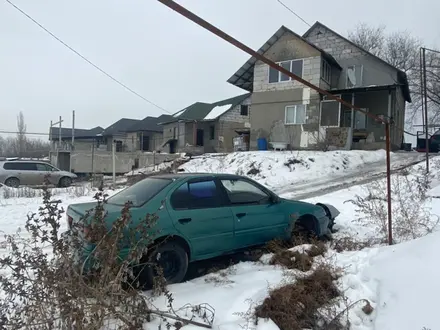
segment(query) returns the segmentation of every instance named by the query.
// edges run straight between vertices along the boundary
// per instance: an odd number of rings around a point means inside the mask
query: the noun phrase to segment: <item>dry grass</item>
[[[41,198],[44,194],[44,190],[41,188],[21,187],[17,188],[13,188],[2,186],[0,189],[0,196],[5,199],[18,198]],[[90,194],[92,190],[89,185],[83,184],[84,185],[73,186],[66,188],[48,188],[52,196],[57,196],[63,194],[68,194],[72,196],[79,197],[86,196]]]
[[[327,305],[334,299],[340,296],[341,294],[334,282],[337,278],[336,272],[330,267],[325,265],[320,265],[311,275],[297,279],[295,283],[289,284],[271,291],[269,297],[265,299],[261,305],[256,308],[255,315],[259,318],[269,318],[282,330],[322,329],[329,329],[323,323],[323,318],[319,311]],[[337,326],[334,329],[342,328]]]

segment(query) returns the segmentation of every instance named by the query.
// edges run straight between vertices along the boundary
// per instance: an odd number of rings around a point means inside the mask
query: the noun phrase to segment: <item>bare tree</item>
[[[17,117],[17,136],[18,153],[22,158],[24,151],[25,153],[26,141],[26,126],[23,113],[20,111],[19,115]]]
[[[350,40],[354,42],[366,50],[378,56],[407,74],[411,94],[413,102],[408,108],[407,124],[413,124],[415,118],[420,111],[422,99],[421,96],[421,85],[420,60],[419,51],[422,44],[422,40],[412,35],[407,31],[400,31],[387,34],[384,26],[374,27],[370,26],[365,23],[361,23],[352,31],[348,34]],[[435,123],[440,118],[440,55],[433,52],[427,52],[426,67],[427,65],[427,77],[428,107],[430,115],[430,122]]]
[[[385,25],[381,25],[378,27],[372,27],[365,23],[361,23],[356,26],[354,30],[349,32],[349,39],[355,43],[362,46],[362,48],[377,56],[381,56],[383,52],[384,48],[385,38]]]

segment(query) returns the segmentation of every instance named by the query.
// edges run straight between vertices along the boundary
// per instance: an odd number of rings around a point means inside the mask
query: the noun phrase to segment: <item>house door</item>
[[[197,129],[196,138],[196,145],[199,146],[204,146],[204,130],[202,129]]]
[[[172,154],[176,153],[176,144],[177,140],[171,140],[169,143],[169,153]]]
[[[149,151],[150,149],[150,137],[145,135],[143,135],[142,138],[142,151]]]

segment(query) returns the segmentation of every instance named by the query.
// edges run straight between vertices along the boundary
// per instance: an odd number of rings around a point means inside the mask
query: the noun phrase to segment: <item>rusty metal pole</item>
[[[392,230],[391,193],[391,185],[390,150],[390,117],[386,121],[385,119],[372,114],[359,107],[349,103],[327,91],[311,83],[296,75],[267,58],[263,55],[257,52],[208,22],[172,0],[157,0],[161,3],[214,34],[259,60],[267,64],[271,67],[281,72],[295,80],[312,89],[315,90],[321,94],[326,95],[331,99],[335,100],[351,109],[362,113],[376,121],[385,124],[386,135],[387,169],[387,190],[389,237],[389,243],[392,244]]]
[[[390,124],[388,120],[385,124],[386,146],[386,165],[387,187],[387,195],[388,217],[388,244],[391,245],[393,244],[392,227],[392,216],[391,193],[391,175],[390,154],[391,150],[390,149]]]

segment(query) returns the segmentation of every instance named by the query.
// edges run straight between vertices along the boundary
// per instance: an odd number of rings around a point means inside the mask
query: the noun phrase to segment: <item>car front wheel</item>
[[[71,186],[72,182],[72,179],[68,177],[62,177],[59,182],[59,187],[67,187]]]
[[[138,278],[139,285],[143,288],[147,288],[153,285],[155,278],[161,275],[165,280],[167,284],[179,283],[184,279],[187,272],[189,262],[186,250],[177,242],[171,241],[158,246],[148,258],[146,258],[147,265],[137,267],[134,271],[135,274]]]

